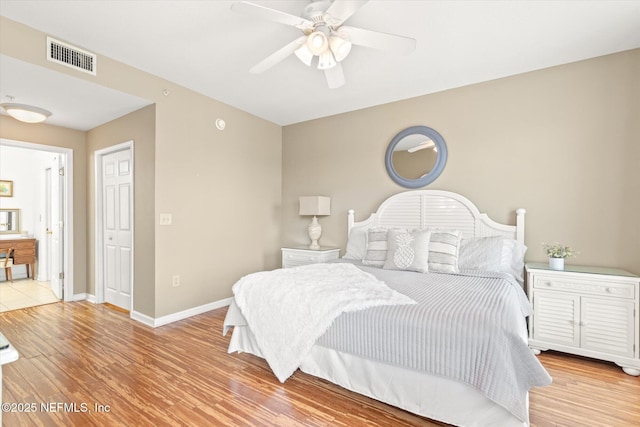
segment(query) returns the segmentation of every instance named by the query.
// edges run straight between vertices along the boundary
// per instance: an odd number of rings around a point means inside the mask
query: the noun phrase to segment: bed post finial
[[[516,233],[517,241],[524,244],[525,219],[526,209],[522,208],[518,208],[516,211]]]
[[[354,209],[349,209],[348,212],[348,233],[349,233],[355,221],[355,213]]]

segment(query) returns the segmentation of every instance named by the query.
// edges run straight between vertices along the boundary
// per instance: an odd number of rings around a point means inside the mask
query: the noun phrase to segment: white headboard
[[[354,227],[364,226],[368,228],[372,227],[422,229],[432,227],[459,230],[463,232],[463,238],[498,236],[515,239],[524,245],[524,225],[525,209],[516,209],[516,226],[500,224],[492,220],[484,213],[480,213],[478,209],[470,200],[456,193],[438,190],[416,190],[396,194],[386,199],[368,219],[360,222],[355,222],[355,213],[353,209],[348,211],[348,232]]]

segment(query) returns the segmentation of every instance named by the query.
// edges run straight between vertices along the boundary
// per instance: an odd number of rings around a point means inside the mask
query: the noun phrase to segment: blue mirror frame
[[[386,151],[385,158],[385,164],[388,174],[395,183],[406,188],[420,188],[426,186],[434,181],[442,172],[446,163],[448,154],[446,144],[443,138],[438,132],[431,128],[426,126],[412,126],[401,131],[391,141]],[[393,165],[393,153],[395,148],[404,137],[414,134],[421,134],[431,139],[434,143],[438,153],[434,167],[427,173],[423,176],[417,179],[407,179],[398,174]]]

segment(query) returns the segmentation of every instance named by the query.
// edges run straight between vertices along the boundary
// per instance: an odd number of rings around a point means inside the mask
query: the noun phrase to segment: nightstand
[[[564,270],[551,270],[547,264],[539,263],[527,263],[527,294],[533,306],[533,315],[529,322],[529,345],[536,353],[550,349],[613,362],[622,367],[627,374],[636,376],[640,375],[640,324],[639,318],[640,308],[640,277],[623,270],[608,268],[566,265]]]
[[[316,250],[309,249],[308,247],[282,247],[282,267],[287,268],[305,265],[325,262],[338,259],[340,249],[338,248],[321,247],[320,249]]]

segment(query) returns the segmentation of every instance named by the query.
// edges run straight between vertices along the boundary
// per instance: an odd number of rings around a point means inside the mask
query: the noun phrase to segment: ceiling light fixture
[[[335,32],[329,37],[329,46],[337,62],[340,62],[348,56],[352,47],[352,44],[349,40],[346,35],[341,33]]]
[[[44,121],[53,114],[49,111],[41,108],[23,104],[11,103],[2,103],[0,106],[12,117],[20,121],[27,123],[38,123]]]
[[[321,70],[324,70],[332,68],[336,66],[336,62],[331,51],[332,50],[327,49],[319,58],[318,66],[317,68]]]
[[[299,48],[294,52],[295,54],[305,65],[310,66],[314,55],[308,47],[306,43]]]
[[[323,54],[329,47],[329,43],[326,35],[321,31],[317,30],[308,35],[306,43],[308,48],[314,55],[319,56]]]

